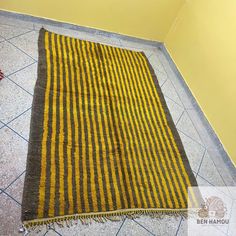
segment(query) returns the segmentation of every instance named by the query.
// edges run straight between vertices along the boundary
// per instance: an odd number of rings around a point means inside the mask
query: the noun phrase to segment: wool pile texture
[[[125,215],[148,214],[163,212],[180,212],[187,209],[188,187],[197,185],[182,144],[166,104],[155,74],[144,53],[110,46],[60,35],[41,29],[38,42],[39,51],[38,76],[34,93],[28,154],[22,209],[22,220],[26,227],[73,219],[93,219],[106,218]],[[190,197],[192,202],[196,202],[196,196],[191,192]]]

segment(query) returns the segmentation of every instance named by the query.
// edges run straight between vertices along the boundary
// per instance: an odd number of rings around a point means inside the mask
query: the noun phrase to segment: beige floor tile
[[[23,187],[24,183],[25,173],[23,173],[20,177],[5,190],[4,191],[11,196],[17,201],[21,204],[22,203]]]
[[[216,167],[213,161],[207,151],[203,159],[200,170],[199,171],[199,175],[206,179],[207,180],[211,183],[216,186],[225,186],[225,184]]]
[[[30,31],[29,29],[24,28],[7,25],[2,25],[0,21],[0,36],[1,36],[6,39],[11,39],[9,38],[15,37],[19,35],[23,34]]]
[[[26,160],[28,144],[25,140],[20,137],[7,127],[4,127],[0,129],[0,167],[0,188],[5,188],[13,181],[25,170],[26,166]]]
[[[21,210],[20,205],[16,203],[16,202],[6,195],[7,194],[2,193],[1,195],[0,193],[0,235],[5,236],[10,236],[21,235],[19,232],[19,230],[21,226],[20,215]]]
[[[100,236],[109,236],[116,235],[122,223],[122,221],[120,221],[114,222],[108,221],[104,223],[101,223],[93,222],[89,225],[84,225],[80,222],[77,223],[77,225],[71,226],[69,228],[65,226],[66,227],[61,228],[57,226],[56,225],[55,230],[64,236],[75,236],[79,235]]]
[[[29,140],[30,125],[31,117],[31,109],[30,109],[8,124],[8,126],[12,128],[13,129],[27,140]]]
[[[176,124],[179,119],[183,113],[184,111],[183,107],[182,107],[167,97],[165,97],[165,102],[166,100],[167,105],[172,117],[175,124]]]
[[[200,139],[199,135],[187,113],[188,112],[184,112],[184,113],[179,121],[177,125],[177,128],[185,134],[187,135],[200,144],[204,145],[203,144],[201,138]]]
[[[152,234],[144,228],[134,221],[130,219],[126,219],[123,225],[118,234],[118,236],[151,236]]]
[[[205,148],[184,134],[180,132],[180,137],[184,146],[191,168],[196,172],[198,171],[201,161],[205,151]]]
[[[31,107],[33,97],[11,81],[6,78],[1,81],[0,86],[1,95],[0,98],[0,120],[5,123],[7,123],[19,115],[26,110]]]
[[[172,86],[172,82],[169,80],[167,80],[164,84],[161,89],[162,89],[162,91],[164,94],[165,95],[173,100],[178,104],[183,107],[183,105],[173,85]]]
[[[8,75],[34,62],[31,58],[18,49],[8,42],[6,41],[0,43],[0,55],[1,55],[0,59],[0,63],[2,72],[6,75]]]
[[[181,218],[180,217],[176,217],[168,216],[163,215],[163,217],[159,219],[157,218],[153,218],[146,216],[147,217],[142,216],[142,217],[136,219],[137,223],[138,222],[150,231],[155,235],[161,235],[170,236],[175,235],[176,232]],[[164,226],[166,227],[163,227]]]
[[[36,82],[37,76],[37,62],[9,76],[10,79],[19,85],[27,91],[33,95],[34,93],[34,87]]]
[[[38,49],[37,51],[38,45],[38,32],[34,31],[32,31],[30,32],[15,38],[9,40],[11,43],[19,48],[30,56],[35,60],[38,60]]]

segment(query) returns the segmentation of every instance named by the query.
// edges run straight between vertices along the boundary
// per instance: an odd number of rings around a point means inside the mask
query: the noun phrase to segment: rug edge
[[[26,221],[23,221],[23,225],[22,228],[26,231],[34,230],[44,226],[48,227],[55,223],[62,227],[66,226],[69,227],[75,224],[77,224],[76,221],[80,221],[83,224],[89,224],[93,222],[104,223],[108,221],[119,221],[124,219],[125,217],[134,219],[143,216],[148,216],[154,218],[160,218],[166,215],[174,216],[176,217],[180,216],[186,218],[188,217],[188,208],[175,209],[161,208],[147,208],[149,209],[141,208],[136,208],[132,209],[125,209],[112,211],[102,212],[85,213],[69,215],[38,219]]]
[[[196,178],[190,165],[189,160],[184,147],[182,141],[175,125],[169,109],[165,100],[164,95],[159,84],[159,82],[156,75],[154,70],[148,59],[143,51],[141,53],[145,59],[147,63],[149,69],[151,73],[152,78],[154,83],[163,107],[165,111],[165,115],[167,116],[168,123],[171,130],[173,134],[175,142],[181,155],[184,159],[183,159],[186,170],[190,180],[191,186],[196,186],[197,188],[198,184]]]

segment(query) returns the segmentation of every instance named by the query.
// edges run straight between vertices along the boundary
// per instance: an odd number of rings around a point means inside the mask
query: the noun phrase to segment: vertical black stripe
[[[65,54],[64,53],[64,46],[62,42],[63,42],[66,44],[65,40],[65,36],[60,36],[61,48],[62,52],[63,76],[63,90],[64,88],[63,95],[63,103],[64,111],[63,109],[64,123],[64,142],[63,146],[64,162],[64,190],[65,208],[65,212],[64,210],[65,215],[68,214],[69,205],[68,194],[68,183],[67,178],[68,174],[67,155],[68,134],[67,125],[67,108],[68,110],[66,103],[67,90],[66,83],[66,59],[67,55]]]
[[[127,95],[128,93],[132,94],[131,87],[130,83],[131,83],[130,79],[128,75],[128,67],[126,70],[126,66],[124,63],[124,59],[122,54],[120,53],[120,59],[117,53],[118,54],[119,48],[115,49],[116,55],[118,59],[120,66],[122,65],[124,69],[122,72],[121,80],[123,78],[124,89],[126,94],[126,95],[123,92],[123,97],[125,101],[124,103],[124,107],[126,111],[126,113],[128,113],[128,109],[130,109],[136,101],[138,99],[133,98],[132,100],[132,95],[130,96]],[[137,141],[139,145],[139,147],[138,147],[134,144],[131,143],[131,145],[134,145],[135,149],[135,154],[137,159],[139,171],[140,171],[141,175],[142,186],[141,186],[144,190],[145,198],[147,203],[150,208],[151,206],[148,197],[147,193],[151,188],[150,180],[148,178],[148,183],[149,189],[146,188],[144,179],[143,174],[141,170],[141,163],[139,158],[138,157],[138,152],[140,152],[141,156],[146,155],[141,144],[141,142],[137,129],[138,128],[135,122],[134,122],[134,126],[135,130],[131,130],[131,134],[133,138],[133,140],[137,138]],[[131,113],[131,117],[133,121],[136,119],[134,118],[139,116],[138,115],[135,111],[135,115],[132,111]],[[144,160],[142,157],[144,165],[144,168],[147,174],[147,168]],[[142,195],[140,195],[140,199],[141,199],[143,204],[143,199]],[[133,106],[136,107],[136,104]],[[135,108],[134,111],[136,110]]]
[[[68,86],[69,91],[67,91],[67,96],[70,95],[69,98],[69,107],[67,107],[67,111],[69,110],[70,115],[71,133],[71,137],[67,137],[71,139],[71,147],[67,142],[67,149],[69,146],[69,150],[71,157],[71,163],[75,162],[74,161],[73,155],[74,151],[74,142],[75,140],[73,139],[74,135],[74,129],[73,112],[72,89],[72,75],[71,66],[70,55],[68,39],[69,41],[70,39],[69,37],[65,37],[66,51],[66,56],[68,68]],[[75,182],[73,170],[73,165],[71,169],[72,175],[72,190],[74,185],[75,187]],[[75,202],[72,198],[73,205],[73,207]],[[67,123],[65,124],[67,127],[68,129]],[[68,176],[69,175],[65,176],[68,177]],[[68,156],[68,151],[67,154]],[[70,184],[69,182],[68,185]],[[69,133],[69,130],[68,131]],[[68,141],[69,143],[69,140]],[[68,193],[69,195],[69,192]]]
[[[173,174],[175,173],[170,173],[169,175],[171,182],[168,181],[166,177],[166,183],[169,190],[170,190],[169,193],[171,197],[173,205],[176,207],[175,204],[173,194],[170,188],[170,185],[172,185],[174,181],[173,178]],[[158,120],[153,117],[151,113],[149,113],[151,118],[151,121],[155,130],[156,134],[157,132],[157,127],[159,127],[161,133],[161,131],[160,124]],[[164,161],[168,169],[168,163],[167,158],[169,158],[170,154],[167,147],[166,148],[168,155],[169,156],[166,156],[163,149],[163,145],[161,144],[160,144],[162,152],[164,159],[165,157]],[[161,117],[160,111],[158,114],[155,109],[155,105],[153,103],[154,98],[150,98],[151,105],[149,102],[148,103],[149,105],[156,115],[160,114]],[[139,66],[140,69],[143,76],[141,82],[143,84],[141,85],[146,87],[147,90],[148,88],[147,89],[146,79],[143,77],[145,76],[141,66]],[[174,191],[177,199],[179,203],[180,204],[179,200],[176,194],[176,188],[174,188]],[[146,94],[145,90],[143,88],[144,95],[145,93],[146,98],[150,95]],[[157,139],[158,137],[158,142],[160,143],[160,139],[159,135],[156,135]],[[163,173],[165,174],[165,170]],[[165,175],[164,175],[165,177],[167,176]],[[145,100],[148,101],[147,99]],[[164,140],[164,137],[163,138]],[[164,144],[165,146],[165,143]]]
[[[76,173],[75,156],[75,151],[76,141],[75,132],[76,126],[75,128],[74,110],[77,109],[76,104],[74,104],[74,97],[72,96],[76,96],[75,90],[76,92],[75,81],[76,74],[75,67],[75,55],[73,49],[72,42],[72,38],[69,38],[69,43],[71,51],[71,59],[70,64],[72,67],[71,69],[70,67],[71,73],[71,80],[70,78],[71,84],[71,90],[70,88],[71,94],[71,108],[70,106],[71,113],[71,117],[72,141],[72,154],[71,158],[72,166],[72,182],[73,186],[72,190],[73,196],[73,203],[74,201],[73,207],[74,207],[73,211],[76,212],[78,207],[77,204],[76,182],[75,177],[76,179]],[[75,91],[73,93],[72,88],[74,86]],[[72,70],[73,72],[73,78],[72,75]]]
[[[112,197],[113,205],[113,209],[111,209],[109,210],[117,209],[117,204],[116,200],[114,184],[113,182],[112,175],[111,170],[112,172],[111,163],[110,159],[113,158],[113,160],[117,159],[115,158],[116,154],[120,153],[119,150],[118,144],[117,146],[113,146],[114,149],[110,152],[108,157],[107,160],[109,173],[108,173],[109,178],[110,186]]]
[[[116,155],[114,155],[115,159],[114,157],[114,163],[116,178],[118,190],[120,192],[118,192],[121,203],[121,208],[125,208],[124,198],[124,194],[126,193],[122,193],[121,185],[120,178],[118,171],[118,166],[120,163],[120,159],[122,158],[121,154],[121,150],[119,150],[123,147],[118,146],[117,149]],[[105,138],[106,140],[106,136],[105,134]],[[122,182],[123,180],[123,179],[121,180]],[[104,128],[105,130],[105,127]]]
[[[77,74],[77,72],[76,68],[78,67],[78,69],[79,73],[81,73],[79,59],[77,48],[77,41],[76,39],[72,39],[74,40],[74,47],[75,47],[73,51],[74,65],[75,81],[74,79],[75,87],[75,91],[76,101],[75,108],[77,111],[77,116],[76,118],[78,122],[78,129],[79,139],[77,140],[78,144],[78,154],[79,170],[77,170],[75,169],[74,171],[78,172],[77,175],[79,174],[79,180],[80,178],[79,186],[81,186],[81,179],[82,177],[80,172],[81,164],[81,159],[82,151],[80,134],[81,132],[81,123],[80,104],[80,93],[79,86],[81,78],[81,74]],[[76,200],[77,198],[77,196],[81,194],[80,191],[79,192],[75,186]],[[74,211],[79,213],[81,210],[81,206],[78,206],[77,204],[77,209],[78,210]],[[76,64],[75,57],[77,58],[78,62],[78,64]],[[75,160],[74,164],[75,166],[76,158]],[[79,198],[81,199],[81,195]]]
[[[57,106],[56,115],[56,136],[55,155],[55,165],[56,173],[55,192],[55,215],[59,215],[60,201],[59,202],[60,196],[59,191],[60,187],[59,182],[60,177],[59,166],[59,142],[60,124],[60,113],[59,115],[60,107],[60,76],[59,53],[57,39],[60,36],[55,34],[55,39],[56,57],[57,76],[57,93],[56,108]]]
[[[105,152],[100,154],[105,155],[105,156],[106,161],[108,159],[110,154],[108,142],[108,134],[106,133],[106,129],[105,118],[104,114],[108,114],[107,116],[109,116],[108,108],[109,104],[109,103],[104,102],[106,94],[107,89],[106,91],[105,85],[102,80],[102,74],[103,66],[102,55],[100,51],[99,44],[95,44],[95,51],[96,57],[98,61],[98,66],[99,78],[97,82],[97,85],[102,87],[102,93],[100,89],[99,90],[100,104],[100,108],[99,112],[101,113],[102,119],[102,124],[99,124],[103,127],[105,146]],[[109,183],[107,183],[105,176],[106,174],[104,168],[105,163],[104,162],[101,166],[102,175],[103,189],[105,197],[105,202],[106,206],[105,206],[107,211],[109,210],[108,199],[108,191],[109,191],[107,187]],[[111,130],[112,132],[111,125],[113,124],[110,124],[108,117],[107,118],[108,127],[109,133],[110,138],[111,136],[111,143],[113,148],[114,146],[114,139],[113,141]],[[104,105],[105,110],[103,110],[102,106],[102,102],[106,103]],[[103,162],[102,160],[101,158],[101,162]]]
[[[100,87],[100,81],[101,75],[99,70],[100,69],[96,67],[95,60],[99,61],[99,60],[96,53],[96,45],[92,44],[94,45],[94,50],[95,51],[91,50],[91,42],[89,42],[90,48],[91,68],[92,72],[93,70],[93,75],[91,80],[92,84],[94,99],[94,113],[96,125],[96,132],[98,140],[98,157],[100,160],[100,166],[96,167],[101,169],[101,175],[103,187],[103,192],[104,190],[104,184],[106,184],[105,177],[103,158],[104,152],[103,154],[102,145],[101,135],[100,131],[99,126],[102,126],[103,137],[105,142],[105,153],[108,150],[107,136],[105,128],[104,118],[104,114],[102,110],[102,106],[103,98],[102,99],[103,94],[101,94]],[[97,182],[96,188],[97,187],[98,208],[99,211],[102,211],[101,200],[100,192],[99,188],[99,184]],[[98,120],[98,114],[100,113],[102,121],[101,125]],[[105,197],[107,195],[106,190],[104,193]],[[98,108],[97,105],[96,100],[100,100],[98,102]],[[106,159],[108,159],[107,156],[106,154]],[[98,88],[95,90],[95,87]],[[98,94],[96,91],[97,90]],[[96,165],[98,164],[97,162]]]
[[[106,115],[108,115],[109,119],[108,117],[110,135],[112,143],[112,147],[114,151],[115,150],[115,146],[117,146],[119,138],[118,135],[118,130],[117,132],[118,126],[117,128],[114,115],[114,111],[115,109],[112,100],[112,92],[108,86],[107,85],[111,82],[108,82],[108,78],[110,78],[110,76],[108,73],[105,68],[106,59],[107,58],[103,56],[102,49],[101,50],[102,45],[100,44],[98,45],[101,58],[102,66],[104,73],[104,79],[106,80],[105,84],[106,86],[106,90],[108,94],[108,99],[110,102],[109,101],[107,105],[110,106],[107,108],[111,111]],[[129,199],[127,184],[124,172],[123,172],[124,180],[127,196],[128,205],[130,208],[130,197]],[[111,126],[113,126],[114,130],[114,134],[111,133]],[[121,166],[123,167],[122,170],[124,171],[124,167],[122,161],[120,161]],[[112,120],[112,124],[110,124],[110,117]],[[110,153],[107,154],[110,155]],[[124,157],[127,158],[127,157],[128,156]]]
[[[98,169],[100,166],[98,168],[97,164],[97,159],[96,157],[97,153],[97,149],[100,150],[101,146],[101,142],[98,147],[96,145],[94,136],[96,135],[98,140],[100,140],[100,134],[98,128],[98,122],[97,117],[95,114],[97,113],[96,100],[97,98],[94,86],[94,80],[96,80],[95,76],[94,75],[94,69],[92,66],[91,46],[91,43],[87,41],[86,42],[86,53],[88,64],[88,69],[87,73],[91,74],[90,75],[90,80],[88,81],[88,85],[89,83],[91,87],[91,95],[89,96],[93,97],[93,103],[94,104],[90,103],[90,112],[94,114],[94,118],[97,125],[97,130],[95,126],[94,128],[93,122],[93,118],[91,114],[90,117],[91,130],[93,150],[92,156],[94,165],[93,167],[94,169],[94,174],[95,178],[94,181],[96,189],[96,195],[98,207],[98,210],[101,209],[101,205],[100,198],[101,198],[99,188],[98,179],[96,178],[98,175]]]
[[[90,95],[88,91],[88,79],[85,62],[85,57],[84,53],[82,49],[84,47],[85,49],[85,46],[81,44],[86,43],[83,41],[81,41],[80,48],[83,62],[82,63],[83,67],[83,71],[85,74],[85,81],[86,85],[83,84],[82,88],[84,92],[83,93],[82,98],[83,96],[82,110],[83,108],[83,121],[84,125],[85,141],[85,147],[86,145],[85,152],[85,157],[82,158],[86,158],[87,179],[87,185],[88,193],[87,191],[88,196],[92,196],[91,195],[91,185],[89,180],[90,174],[90,168],[91,168],[89,164],[89,148],[88,144],[89,144],[88,136],[88,132],[92,132],[89,130],[88,129],[87,124],[88,124],[87,122],[91,122],[89,120],[87,121],[86,116],[86,105],[87,107],[85,100],[88,101],[90,100]],[[88,198],[88,199],[90,207],[92,207],[92,201],[91,197]],[[86,92],[85,89],[85,85],[86,87]],[[84,192],[84,189],[83,190]]]
[[[170,151],[166,144],[167,141],[170,140],[170,136],[168,131],[166,125],[164,125],[164,118],[161,114],[160,107],[156,100],[151,100],[153,105],[155,114],[159,113],[160,115],[161,121],[162,123],[167,136],[167,140],[163,135],[163,139],[165,143],[167,151],[168,151],[169,158],[172,159]],[[148,78],[151,81],[146,81],[150,83],[151,91],[149,91],[153,94],[156,94],[157,92],[155,88],[155,86],[153,80],[148,74],[147,70],[145,68],[145,72],[143,73],[146,73]],[[174,158],[177,160],[177,164],[179,162],[178,159],[177,154],[173,146],[170,147],[172,148],[174,154]],[[183,189],[181,185],[178,176],[176,176],[176,177],[178,184],[179,188],[181,188],[182,189],[181,193],[183,193]],[[171,161],[171,166],[174,171],[174,175],[176,171],[174,165],[173,166],[173,161]],[[176,196],[178,196],[177,189],[178,188],[175,188]],[[181,202],[179,201],[180,207],[181,206]],[[157,106],[158,110],[155,109]],[[184,200],[184,195],[182,195],[183,197]],[[146,68],[145,66],[143,67]],[[160,95],[155,95],[158,96]],[[183,180],[184,182],[184,177]],[[140,57],[142,57],[141,55]],[[144,60],[143,58],[142,60]],[[178,197],[178,201],[179,199]],[[170,142],[171,144],[171,141]]]
[[[128,96],[123,94],[125,93],[124,92],[123,87],[120,81],[122,79],[122,75],[120,73],[118,69],[117,68],[117,73],[119,77],[115,77],[117,76],[114,74],[114,78],[115,78],[114,84],[117,86],[119,83],[121,90],[117,88],[118,93],[118,97],[117,100],[121,105],[120,107],[121,109],[119,113],[122,120],[119,122],[123,122],[125,127],[125,131],[124,132],[127,132],[129,129],[129,123],[128,125],[126,121],[125,123],[125,111],[127,115],[128,114],[129,114],[126,108],[127,108],[127,100]],[[140,187],[141,187],[138,182],[137,177],[137,171],[138,171],[135,167],[134,157],[133,159],[132,157],[133,155],[137,156],[136,148],[137,148],[135,144],[134,145],[134,149],[135,153],[134,154],[130,148],[129,147],[129,150],[131,153],[132,165],[134,169],[134,177],[135,185],[139,191],[139,194],[141,190]],[[135,193],[134,187],[132,184],[132,191],[134,198],[134,203],[137,208],[138,206],[137,197]],[[114,47],[108,47],[107,45],[108,49],[108,54],[111,59],[111,57],[115,58],[115,56],[112,52],[113,48]],[[114,60],[114,64],[111,63],[112,72],[113,70],[114,72],[115,67],[118,68],[118,66],[116,63],[115,59]],[[123,132],[122,127],[120,127],[121,134],[122,138],[122,142],[125,140]],[[131,141],[128,137],[129,146],[130,147],[131,143],[132,139]],[[130,126],[131,134],[133,134],[132,126],[131,128]],[[140,199],[142,203],[142,199],[140,195]],[[128,162],[127,165],[129,166]],[[110,48],[111,50],[111,51],[109,50]],[[125,147],[124,143],[123,144]]]
[[[157,138],[158,136],[158,142],[160,143],[160,141],[158,135],[156,135],[157,132],[157,130],[155,134],[152,131],[150,123],[151,122],[147,119],[144,120],[146,121],[140,121],[142,122],[146,122],[146,123],[148,127],[148,131],[145,125],[144,126],[145,134],[147,134],[149,129],[151,137],[148,136],[150,135],[146,135],[148,141],[150,144],[150,138],[155,139],[154,138],[154,134]],[[152,157],[149,157],[153,159],[153,163],[155,164],[155,170],[158,171],[157,163],[157,159],[159,160],[158,162],[161,163],[160,154],[157,149],[156,144],[155,147],[155,153],[152,151],[154,151],[152,148],[150,149]],[[159,181],[162,188],[162,189],[157,191],[160,200],[160,191],[163,191],[163,195],[166,203],[167,205],[167,200],[166,195],[164,191],[164,188],[162,180],[160,177],[160,175],[158,175]],[[139,74],[136,74],[136,80],[139,79],[140,81],[144,79],[140,73],[139,69],[141,68],[136,64],[135,58],[133,58],[134,64],[133,66],[136,66],[137,72]],[[147,95],[143,90],[144,98],[140,98],[141,104],[138,102],[140,107],[146,108],[145,102],[143,101],[147,101]],[[165,181],[167,184],[166,174],[165,176],[165,171],[162,165],[160,163],[159,167],[160,167],[164,177],[165,177]],[[141,94],[141,89],[138,85],[138,87],[137,91],[135,90],[138,94],[136,95]],[[163,154],[163,148],[160,144],[162,152]],[[148,109],[145,109],[145,113],[148,112],[148,113],[150,112],[146,110]],[[150,104],[148,104],[148,107],[150,107]],[[156,179],[155,181],[156,185],[157,185]],[[154,141],[153,141],[154,143],[156,142]],[[170,189],[167,190],[170,191]],[[167,187],[168,189],[168,184]],[[152,122],[153,124],[153,121]]]
[[[47,217],[48,215],[49,206],[50,192],[50,187],[51,181],[50,176],[51,170],[50,172],[51,164],[51,145],[52,125],[52,111],[53,105],[52,107],[53,99],[53,85],[54,81],[53,70],[54,70],[53,65],[52,45],[52,33],[49,32],[48,34],[49,40],[49,50],[50,58],[51,74],[51,79],[49,97],[49,108],[48,113],[49,111],[48,118],[49,116],[48,123],[48,134],[47,143],[44,145],[47,145],[47,153],[46,160],[47,158],[46,175],[46,179],[47,181],[45,183],[45,198],[44,213],[44,217]]]
[[[126,57],[129,62],[129,69],[136,68],[136,72],[134,69],[134,78],[131,77],[133,85],[135,85],[134,91],[135,95],[135,97],[141,96],[141,92],[140,88],[139,83],[135,82],[138,80],[142,80],[140,76],[141,75],[137,73],[138,69],[135,63],[133,63],[131,59],[129,53],[131,52],[127,51]],[[139,118],[138,122],[140,127],[144,127],[140,130],[142,130],[143,137],[145,136],[147,140],[148,143],[146,145],[150,144],[151,143],[150,139],[153,139],[155,134],[152,133],[152,129],[151,129],[149,120],[145,117],[144,118],[142,114],[142,119],[139,115]],[[155,157],[159,154],[156,148],[156,153],[153,152],[153,148],[149,148],[151,156],[147,155],[148,161],[156,188],[158,188],[156,177],[158,178],[160,183],[161,183],[161,179],[159,177],[156,173],[157,169]],[[147,108],[146,104],[143,102],[148,100],[145,93],[143,93],[145,97],[140,97],[140,99],[136,99],[137,104],[136,108],[138,113],[142,113],[141,109],[145,109],[145,114],[151,113],[145,108]],[[156,191],[158,196],[158,200],[161,205],[161,199],[160,194],[159,192],[163,190],[163,186],[162,185],[162,189],[158,191]],[[152,163],[156,164],[155,165],[155,169],[153,171]],[[146,125],[148,126],[148,131],[146,126]],[[148,134],[150,131],[150,135]],[[149,104],[148,107],[150,107]]]
[[[117,104],[115,104],[111,110],[112,114],[113,126],[115,130],[115,135],[117,138],[117,144],[121,145],[120,144],[120,142],[123,142],[119,138],[118,132],[120,131],[122,138],[124,141],[123,131],[121,127],[120,126],[118,127],[114,118],[116,115],[116,118],[118,113],[119,115],[119,111],[117,107]],[[116,102],[116,99],[114,99],[115,90],[118,88],[114,87],[114,81],[112,81],[111,71],[109,68],[106,72],[106,77],[110,79],[109,81],[107,80],[107,84],[111,84],[110,85],[108,88],[109,100],[112,101]],[[130,168],[127,168],[128,174],[130,180],[132,193],[134,200],[134,204],[136,201],[136,197],[134,193],[134,189],[132,188],[134,183],[132,181],[132,177],[131,173]],[[103,48],[105,56],[103,59],[104,59],[104,63],[106,63],[108,67],[109,67],[109,58],[104,49]],[[129,198],[127,181],[126,184],[127,192],[128,204],[130,208],[131,206],[131,201]],[[128,155],[127,151],[125,155],[126,166],[129,167],[128,160]],[[120,125],[122,121],[123,122],[124,122],[123,120],[119,120],[118,121]],[[100,46],[104,48],[106,46],[101,45]],[[121,116],[118,116],[118,120],[119,119]],[[111,102],[111,106],[112,104],[114,102]],[[116,114],[113,113],[116,112]],[[117,130],[119,129],[119,131]],[[123,145],[124,147],[124,144]]]
[[[81,90],[79,95],[78,106],[79,108],[78,113],[80,122],[79,123],[80,130],[82,130],[82,122],[84,122],[84,88],[82,76],[82,68],[83,64],[82,59],[83,58],[79,57],[79,49],[81,52],[81,42],[82,41],[78,40],[76,42],[76,49],[78,57],[79,74],[78,81],[78,86],[80,86]],[[80,185],[80,189],[81,207],[81,212],[85,212],[84,190],[83,187],[83,173],[84,171],[82,167],[82,152],[84,140],[83,141],[81,137],[79,139],[79,163]],[[80,101],[81,99],[81,103]]]

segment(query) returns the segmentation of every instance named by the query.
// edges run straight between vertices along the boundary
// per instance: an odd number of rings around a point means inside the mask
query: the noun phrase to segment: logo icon
[[[227,211],[227,209],[224,203],[221,198],[214,196],[212,196],[208,198],[207,197],[205,202],[198,211],[198,215],[200,218],[204,218],[213,217],[219,219],[225,218],[224,217]]]

